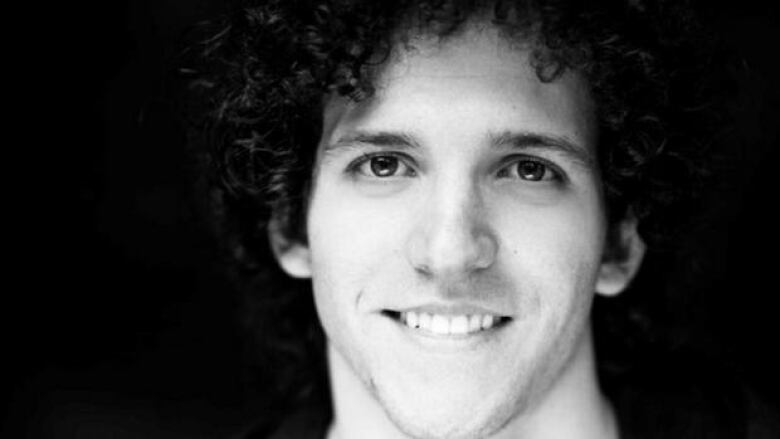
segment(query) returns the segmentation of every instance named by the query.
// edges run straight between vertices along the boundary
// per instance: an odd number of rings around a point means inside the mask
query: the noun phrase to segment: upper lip
[[[503,317],[508,317],[509,315],[494,308],[480,305],[466,304],[427,303],[419,305],[406,307],[393,310],[400,313],[407,312],[425,313],[451,316],[462,315],[493,315]]]

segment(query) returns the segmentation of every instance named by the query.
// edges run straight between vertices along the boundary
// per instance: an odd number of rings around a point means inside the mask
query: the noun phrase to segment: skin
[[[526,49],[506,43],[492,28],[483,25],[442,44],[420,38],[414,42],[415,50],[399,49],[376,78],[377,95],[358,104],[335,96],[327,104],[307,219],[308,244],[289,242],[272,230],[271,236],[281,265],[294,277],[311,277],[318,313],[328,338],[328,352],[336,414],[330,437],[423,438],[515,437],[616,437],[614,417],[597,387],[588,316],[594,293],[615,294],[624,288],[635,273],[644,250],[630,220],[621,227],[626,259],[604,260],[607,227],[601,181],[595,159],[598,137],[588,85],[573,71],[550,83],[541,83],[530,66]],[[501,316],[503,324],[465,336],[439,336],[403,325],[397,313],[411,310],[456,315],[478,310]]]

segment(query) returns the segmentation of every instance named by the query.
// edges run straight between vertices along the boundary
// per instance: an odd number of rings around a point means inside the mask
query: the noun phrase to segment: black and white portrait
[[[360,1],[356,0],[172,1],[60,6],[62,15],[51,10],[35,36],[46,44],[33,50],[14,128],[22,131],[19,196],[7,319],[9,379],[7,426],[17,437],[430,439],[601,438],[773,438],[780,433],[780,362],[774,355],[777,328],[774,249],[780,248],[775,174],[778,108],[777,12],[764,4],[654,0],[576,1]]]

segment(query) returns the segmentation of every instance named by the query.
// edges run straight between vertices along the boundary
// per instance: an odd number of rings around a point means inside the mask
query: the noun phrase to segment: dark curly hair
[[[257,334],[249,349],[255,353],[265,394],[282,408],[328,392],[324,371],[324,338],[314,310],[310,283],[287,278],[277,266],[270,252],[266,229],[272,214],[288,237],[305,242],[305,209],[317,144],[321,134],[324,96],[333,92],[357,101],[372,96],[373,71],[389,54],[399,37],[425,34],[445,40],[458,34],[470,19],[488,19],[508,38],[532,42],[532,65],[541,81],[553,81],[567,70],[577,70],[589,81],[596,106],[600,136],[598,154],[611,225],[630,213],[638,219],[640,234],[650,249],[646,264],[632,288],[616,299],[598,301],[594,310],[597,346],[606,344],[629,356],[639,351],[637,346],[657,338],[652,310],[667,309],[671,293],[659,294],[660,277],[676,260],[669,256],[690,222],[709,173],[710,147],[718,121],[710,97],[713,85],[704,80],[711,55],[698,25],[683,1],[641,0],[568,1],[556,0],[416,0],[372,1],[350,0],[271,0],[240,5],[199,29],[207,35],[191,48],[192,64],[185,70],[204,110],[195,140],[208,146],[213,173],[213,200],[220,237],[236,263],[232,265],[246,298],[245,324]]]

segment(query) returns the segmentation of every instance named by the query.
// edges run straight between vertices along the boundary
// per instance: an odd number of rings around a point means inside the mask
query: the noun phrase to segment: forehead
[[[376,73],[375,94],[367,100],[355,103],[343,98],[332,98],[326,107],[323,140],[326,144],[355,131],[397,131],[424,138],[427,133],[450,133],[464,135],[526,131],[563,138],[593,151],[596,134],[594,109],[587,81],[577,72],[569,71],[549,83],[541,81],[532,65],[530,44],[506,41],[494,28],[486,27],[471,30],[453,38],[442,41],[420,37],[396,48],[393,55]]]

